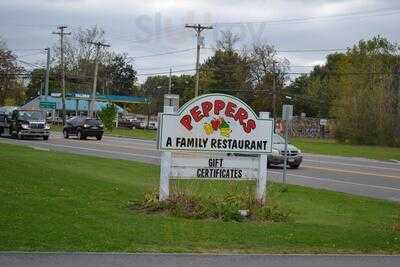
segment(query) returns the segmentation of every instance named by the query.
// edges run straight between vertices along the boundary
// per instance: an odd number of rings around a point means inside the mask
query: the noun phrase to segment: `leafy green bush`
[[[115,125],[115,122],[117,114],[117,109],[115,105],[113,104],[108,104],[107,106],[102,108],[102,110],[97,113],[98,116],[103,123],[105,128],[110,131],[112,131]]]

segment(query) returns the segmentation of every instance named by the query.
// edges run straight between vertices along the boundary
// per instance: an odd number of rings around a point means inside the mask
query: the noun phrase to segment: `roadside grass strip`
[[[400,148],[392,147],[374,146],[360,145],[356,145],[339,143],[332,139],[299,138],[292,138],[291,140],[294,145],[300,148],[303,152],[308,153],[327,155],[337,156],[356,157],[372,159],[381,160],[391,161],[396,160],[400,160]]]
[[[278,221],[226,221],[218,219],[205,219],[185,218],[164,212],[149,213],[130,208],[132,202],[145,200],[145,194],[158,188],[159,166],[135,162],[37,150],[28,147],[0,144],[0,251],[54,251],[133,252],[201,252],[266,253],[365,253],[400,254],[400,205],[396,203],[323,190],[289,185],[285,191],[277,184],[268,184],[268,204],[277,204],[283,210],[290,212],[290,220]],[[212,181],[208,182],[192,181],[187,184],[173,185],[172,189],[182,185],[203,198],[222,195],[235,190],[253,190],[254,186],[245,182],[239,184]]]

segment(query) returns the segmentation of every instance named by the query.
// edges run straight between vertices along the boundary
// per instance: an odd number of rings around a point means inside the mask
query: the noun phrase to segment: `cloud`
[[[117,52],[125,52],[133,57],[194,47],[196,42],[194,32],[184,28],[184,23],[207,23],[215,25],[215,29],[204,32],[207,47],[213,47],[222,30],[230,30],[241,36],[240,45],[249,45],[253,42],[267,42],[282,50],[295,49],[347,48],[362,39],[367,39],[379,34],[393,41],[400,40],[400,33],[397,26],[400,22],[399,14],[400,6],[397,0],[275,0],[254,0],[250,1],[234,0],[152,0],[144,1],[122,0],[1,0],[0,5],[0,35],[5,37],[11,49],[45,48],[58,41],[57,37],[51,34],[59,24],[69,25],[68,30],[74,32],[79,27],[84,28],[95,24],[105,28],[107,40]],[[153,69],[161,66],[194,64],[194,52],[182,53],[136,60],[135,66],[142,69]],[[327,53],[282,53],[281,57],[287,57],[293,65],[305,65],[324,62]],[[213,52],[210,50],[202,50],[203,60]],[[379,9],[383,12],[373,13],[365,12]],[[338,15],[359,13],[362,15],[340,16]],[[43,58],[39,56],[34,60],[43,62]],[[318,19],[312,17],[326,17]]]

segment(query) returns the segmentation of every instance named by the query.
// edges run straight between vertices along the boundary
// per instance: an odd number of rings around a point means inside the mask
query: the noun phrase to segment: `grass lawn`
[[[400,253],[400,230],[393,228],[400,225],[400,205],[395,203],[322,190],[317,190],[296,186],[289,186],[289,192],[281,193],[272,188],[270,192],[274,201],[291,210],[293,214],[292,222],[288,223],[226,222],[214,220],[193,220],[171,217],[161,214],[145,214],[129,209],[129,202],[143,198],[143,193],[158,186],[159,167],[154,165],[62,153],[39,151],[26,147],[0,144],[0,251],[118,251],[139,252],[143,251],[180,252],[260,252],[298,253],[302,252],[317,253]],[[205,188],[214,189],[218,193],[221,188],[226,188],[227,183],[213,184],[204,182],[196,185]]]
[[[330,139],[299,138],[298,138],[292,138],[291,140],[293,144],[300,148],[303,152],[310,153],[320,154],[341,156],[358,157],[362,157],[371,159],[384,160],[400,160],[400,148],[388,147],[377,146],[355,145],[338,143],[334,140]]]
[[[117,137],[126,137],[143,139],[150,140],[156,140],[157,131],[155,130],[141,129],[136,129],[118,128],[114,128],[113,131],[105,131],[105,135]],[[57,132],[62,133],[62,131],[63,127],[59,125],[52,125],[51,127],[51,131],[53,132]]]

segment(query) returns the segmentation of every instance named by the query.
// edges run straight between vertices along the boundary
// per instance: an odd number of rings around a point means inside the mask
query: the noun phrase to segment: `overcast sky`
[[[204,23],[214,25],[216,29],[205,32],[206,49],[202,50],[202,60],[212,54],[212,49],[222,30],[230,30],[239,35],[241,39],[239,46],[248,45],[254,42],[266,42],[275,46],[277,50],[330,49],[339,49],[351,46],[360,40],[380,35],[396,42],[400,42],[400,1],[396,0],[283,0],[275,1],[203,0],[199,1],[173,0],[32,0],[0,0],[0,36],[6,40],[8,48],[15,51],[25,61],[44,64],[44,56],[33,49],[52,47],[59,37],[50,33],[59,25],[69,25],[68,31],[74,32],[80,27],[84,28],[94,25],[102,27],[106,32],[106,39],[117,52],[126,52],[129,56],[136,57],[179,50],[195,48],[194,32],[184,28],[184,23]],[[170,65],[176,70],[194,69],[195,49],[185,52],[160,56],[139,58],[135,59],[134,64],[140,74],[168,71]],[[299,53],[280,52],[278,56],[287,58],[291,62],[293,72],[303,72],[312,69],[304,66],[323,63],[327,52]],[[141,82],[145,76],[141,76]]]

